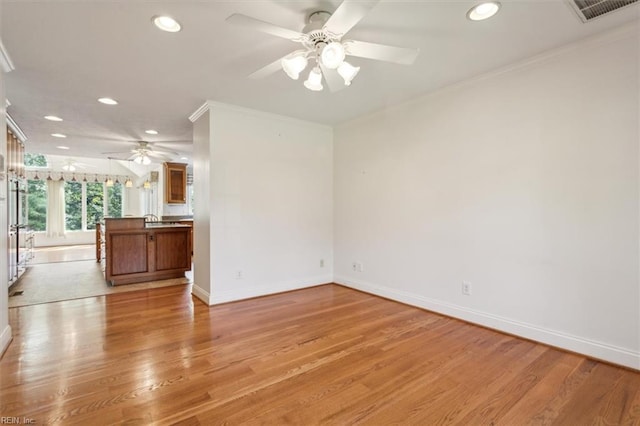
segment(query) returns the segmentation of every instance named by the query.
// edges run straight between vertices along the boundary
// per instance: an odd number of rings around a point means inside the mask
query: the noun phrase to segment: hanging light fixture
[[[143,188],[146,189],[150,189],[151,187],[151,182],[150,184],[149,180],[145,180],[145,182],[143,184]]]
[[[345,61],[344,61],[338,66],[337,70],[338,74],[343,78],[346,86],[349,86],[354,77],[359,73],[360,67],[355,67]]]
[[[151,159],[146,154],[142,153],[141,154],[135,157],[133,161],[138,164],[147,165],[148,165],[151,163]]]
[[[106,186],[109,187],[113,187],[114,185],[114,183],[110,176],[109,175],[105,181]]]
[[[323,90],[322,81],[322,75],[319,67],[315,66],[310,72],[308,78],[304,83],[305,87],[313,91],[319,91]]]
[[[281,60],[281,65],[286,74],[291,78],[295,80],[298,80],[300,73],[308,66],[307,53],[303,50],[298,50],[285,57]]]
[[[345,58],[345,50],[342,44],[338,42],[334,41],[326,45],[322,50],[321,54],[321,58],[322,64],[326,67],[330,69],[337,69],[343,62]]]

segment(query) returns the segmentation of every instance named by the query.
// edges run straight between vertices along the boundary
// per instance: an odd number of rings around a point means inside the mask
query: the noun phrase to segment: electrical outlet
[[[357,271],[359,272],[363,272],[363,264],[361,262],[357,262]]]
[[[320,259],[320,260],[319,264],[322,269],[323,267],[324,269],[325,265],[324,259]]]
[[[238,270],[237,272],[236,270],[236,279],[240,280],[241,279],[243,278],[243,274],[242,270]]]
[[[353,262],[352,265],[352,270],[353,272],[357,272],[358,270],[358,264],[357,262]]]
[[[465,295],[471,295],[472,293],[472,287],[471,283],[467,281],[463,281],[462,284],[462,294]]]

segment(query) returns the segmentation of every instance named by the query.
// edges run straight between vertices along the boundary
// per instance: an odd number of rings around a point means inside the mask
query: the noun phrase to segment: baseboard
[[[549,345],[636,370],[640,370],[640,353],[626,349],[557,331],[472,309],[383,286],[353,280],[349,278],[336,276],[334,282],[341,285],[445,315]]]
[[[192,287],[191,293],[197,298],[207,305],[209,306],[211,304],[210,301],[210,293],[193,284]]]
[[[12,340],[12,332],[11,328],[8,324],[4,329],[0,335],[0,359],[4,354],[4,353]]]
[[[214,287],[212,304],[219,304],[246,299],[274,294],[311,287],[319,285],[334,282],[331,274],[316,276],[301,280],[296,280],[271,283],[265,285],[240,287],[232,290],[222,291],[216,291]]]

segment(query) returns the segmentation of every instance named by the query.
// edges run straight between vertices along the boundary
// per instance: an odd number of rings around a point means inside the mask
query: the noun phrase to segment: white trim
[[[335,127],[367,121],[379,116],[387,114],[391,111],[400,110],[409,106],[422,103],[426,100],[475,85],[482,81],[500,76],[504,74],[529,68],[558,57],[582,49],[589,49],[603,44],[610,43],[629,37],[637,37],[640,30],[640,25],[637,20],[610,31],[591,36],[519,61],[442,87],[436,88],[416,97],[357,117],[337,124]]]
[[[532,340],[630,368],[640,371],[640,352],[627,349],[549,329],[476,310],[402,291],[387,287],[350,279],[346,277],[335,277],[335,282],[345,286],[445,315]]]
[[[0,359],[4,353],[12,340],[12,332],[11,328],[8,324],[0,335]]]
[[[209,292],[206,291],[199,287],[194,284],[193,283],[191,294],[209,306],[211,305],[210,300],[210,296]]]
[[[214,291],[212,305],[230,302],[256,297],[265,296],[295,290],[326,284],[332,282],[332,276],[329,274],[311,277],[302,281],[288,281],[266,285],[250,286],[223,291]]]
[[[10,72],[15,69],[15,68],[7,51],[3,44],[1,38],[0,40],[0,65],[3,71],[6,73]]]
[[[204,104],[199,107],[196,111],[189,116],[189,120],[193,123],[195,123],[205,112],[209,111],[209,102],[205,102]]]
[[[6,108],[10,106],[11,104],[9,100],[7,99],[5,99],[5,106]]]
[[[222,103],[214,101],[208,101],[189,117],[189,119],[193,122],[199,118],[204,112],[219,109],[236,112],[255,117],[284,122],[299,125],[311,127],[331,132],[333,131],[333,126],[331,126],[314,122],[277,114],[235,105]]]
[[[8,112],[6,115],[6,119],[7,125],[12,132],[20,141],[24,143],[27,139],[26,135],[24,133],[14,120],[12,118]]]

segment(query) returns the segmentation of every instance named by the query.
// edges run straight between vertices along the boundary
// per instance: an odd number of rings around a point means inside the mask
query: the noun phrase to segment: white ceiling
[[[465,13],[476,1],[382,0],[345,38],[421,49],[416,63],[412,67],[352,57],[349,62],[362,68],[351,86],[339,92],[311,92],[299,81],[290,80],[283,71],[261,80],[250,80],[246,76],[299,47],[291,41],[229,25],[224,19],[237,12],[295,30],[301,30],[309,13],[316,10],[334,11],[341,1],[149,1],[145,0],[111,1],[11,1],[1,0],[1,38],[16,68],[6,76],[9,112],[28,137],[28,151],[79,157],[107,157],[101,152],[129,150],[137,140],[146,140],[183,154],[191,151],[191,124],[187,118],[207,99],[333,125],[580,39],[640,19],[638,3],[583,25],[564,0],[503,0],[500,13],[488,21],[470,22]],[[184,26],[180,33],[162,33],[151,24],[151,17],[160,14],[170,14]],[[95,99],[106,96],[116,98],[120,105],[112,107],[100,104]],[[53,114],[65,119],[60,123],[48,122],[43,116]],[[144,129],[158,129],[158,136],[144,135]],[[49,135],[57,131],[69,136],[59,140]],[[61,144],[72,148],[64,153],[56,148]]]

